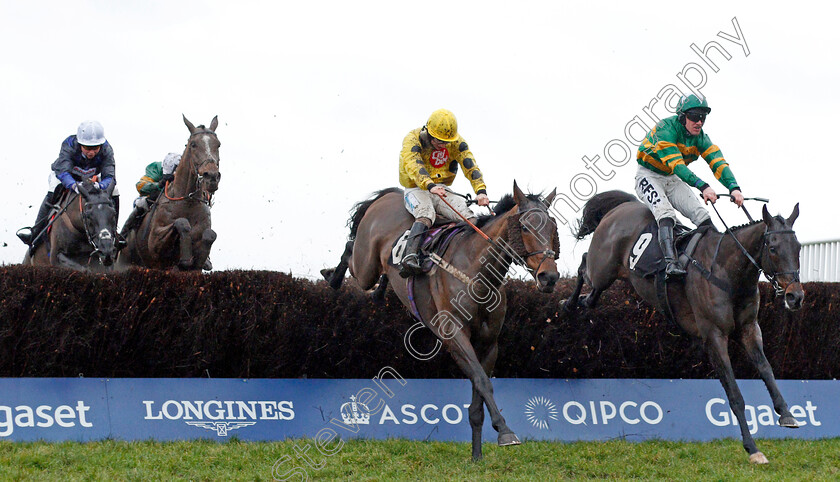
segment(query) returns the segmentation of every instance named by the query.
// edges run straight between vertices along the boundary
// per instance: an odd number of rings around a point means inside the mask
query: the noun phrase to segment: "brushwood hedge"
[[[269,271],[226,271],[207,274],[190,274],[136,269],[117,274],[100,275],[71,272],[61,269],[0,266],[0,377],[72,377],[357,378],[370,378],[389,365],[406,378],[450,378],[463,376],[444,350],[426,362],[413,358],[404,347],[404,335],[414,321],[391,291],[381,305],[348,283],[337,293],[324,284]],[[618,282],[602,296],[598,309],[570,315],[562,311],[560,301],[572,291],[574,279],[562,279],[553,294],[537,293],[532,284],[513,279],[505,285],[508,307],[494,376],[534,378],[715,378],[714,372],[699,342],[668,322],[654,309],[640,300],[624,282]],[[805,308],[791,314],[764,282],[759,317],[766,353],[778,379],[832,379],[840,376],[840,285],[833,283],[807,283]],[[730,351],[738,378],[758,377],[742,349],[733,340]],[[418,351],[431,351],[435,338],[426,329],[416,332],[411,340]]]

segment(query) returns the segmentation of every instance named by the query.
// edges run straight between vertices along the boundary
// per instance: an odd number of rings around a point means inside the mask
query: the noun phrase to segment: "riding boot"
[[[665,222],[662,222],[659,228],[659,241],[666,263],[665,274],[666,272],[666,277],[678,277],[686,275],[686,271],[681,268],[678,263],[675,252],[673,229],[673,224]]]
[[[119,236],[124,239],[127,237],[131,230],[133,230],[139,223],[146,211],[140,207],[136,207],[129,215],[122,229],[119,233]]]
[[[39,209],[35,224],[30,229],[30,233],[20,232],[17,235],[25,244],[30,245],[33,250],[44,240],[45,236],[38,237],[38,235],[47,225],[49,213],[51,208],[50,204],[53,197],[53,192],[49,192],[45,197]]]
[[[423,238],[423,234],[427,228],[423,222],[415,221],[410,230],[406,250],[401,263],[400,277],[406,278],[410,276],[419,274],[423,271],[420,264],[418,251]]]

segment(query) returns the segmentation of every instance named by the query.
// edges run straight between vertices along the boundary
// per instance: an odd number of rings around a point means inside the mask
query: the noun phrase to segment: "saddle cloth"
[[[434,227],[428,230],[423,234],[424,238],[418,252],[419,258],[423,273],[429,272],[435,265],[428,255],[436,252],[439,256],[443,256],[455,235],[463,231],[467,227],[465,223],[450,223],[443,225]],[[389,259],[389,264],[396,267],[399,267],[406,249],[408,242],[409,231],[407,230],[394,241]]]
[[[657,221],[652,221],[642,231],[633,246],[628,258],[628,266],[633,273],[641,277],[652,276],[665,269],[666,263],[659,242]],[[706,230],[693,230],[683,225],[677,224],[674,229],[676,250],[680,265],[684,270],[689,261],[686,257],[681,257],[685,247],[694,236],[701,237]]]

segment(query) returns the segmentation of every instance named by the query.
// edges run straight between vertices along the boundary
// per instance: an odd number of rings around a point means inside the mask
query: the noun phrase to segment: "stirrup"
[[[676,261],[667,261],[665,270],[666,278],[671,277],[683,277],[688,273],[682,269]]]
[[[419,263],[419,255],[415,253],[410,253],[412,254],[405,255],[400,264],[400,277],[407,278],[421,273],[422,269]],[[414,260],[412,264],[410,260]]]

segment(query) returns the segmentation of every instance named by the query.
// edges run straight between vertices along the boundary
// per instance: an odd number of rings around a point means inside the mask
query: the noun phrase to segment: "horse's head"
[[[762,211],[763,221],[766,226],[766,231],[763,237],[763,245],[759,261],[762,269],[771,281],[778,294],[784,293],[785,306],[788,310],[795,311],[801,308],[805,294],[799,278],[800,268],[800,250],[801,246],[792,227],[799,214],[799,204],[797,203],[791,215],[786,220],[780,216],[771,216],[765,205]]]
[[[197,188],[211,195],[217,191],[221,175],[219,169],[219,151],[220,143],[215,133],[218,122],[216,115],[212,120],[208,129],[202,125],[195,126],[183,115],[184,122],[191,134],[181,162],[185,164],[190,164],[197,178]]]
[[[111,195],[116,184],[112,183],[106,190],[102,190],[88,180],[78,184],[81,197],[83,201],[81,208],[81,216],[88,242],[93,246],[94,250],[91,256],[97,254],[103,266],[113,265],[117,252],[115,245],[115,240],[117,221],[116,210]]]
[[[525,261],[525,266],[534,277],[539,289],[543,292],[552,292],[559,277],[556,260],[559,256],[559,239],[556,222],[550,215],[548,210],[556,194],[556,189],[543,199],[536,195],[527,195],[522,192],[514,180],[513,196],[518,208],[517,213],[508,222],[508,241],[521,259]]]

